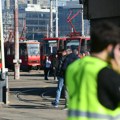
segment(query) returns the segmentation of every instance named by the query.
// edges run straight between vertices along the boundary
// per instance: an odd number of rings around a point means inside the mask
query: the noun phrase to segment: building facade
[[[27,4],[25,0],[21,0],[21,2],[19,2],[19,15],[18,13],[19,19],[19,36],[23,35],[23,33],[24,33],[27,39],[34,39],[38,40],[43,37],[48,36],[49,36],[50,27],[50,5],[45,5],[49,3],[47,1],[46,4],[42,5],[46,0],[37,0],[37,1],[37,5],[35,1],[34,2],[35,4]],[[82,19],[81,14],[82,10],[80,5],[78,1],[74,0],[72,1],[68,0],[67,2],[63,1],[58,1],[66,4],[58,4],[58,35],[59,37],[69,35],[72,30],[73,30],[71,25],[67,20],[68,16],[72,17],[73,16],[75,16],[71,21],[76,31],[82,33]],[[3,10],[4,15],[3,19],[4,23],[4,31],[7,33],[10,29],[13,29],[14,31],[14,9],[10,7],[12,9],[5,9]],[[56,25],[55,27],[56,17],[55,19],[56,15],[55,7],[54,5],[52,12],[53,10],[53,37],[55,37],[55,33]],[[89,26],[90,28],[89,22],[88,20],[84,20],[84,33],[85,35],[89,35]],[[14,5],[12,2],[12,0],[9,0],[11,5],[12,4]],[[30,0],[31,3],[33,3],[33,1],[34,0]],[[79,14],[76,13],[80,10]],[[41,5],[39,3],[40,3],[41,1]],[[71,15],[69,14],[71,13]],[[8,34],[4,34],[6,35]],[[25,2],[22,2],[23,1]],[[72,14],[71,12],[72,11]]]
[[[50,16],[50,9],[45,7],[42,7],[38,5],[28,4],[27,8],[25,9],[26,13],[26,22],[27,34],[26,32],[27,39],[33,39],[37,40],[36,39],[38,40],[43,37],[46,36],[50,35],[49,34],[49,30]],[[55,11],[53,8],[52,12],[53,10],[53,20],[55,17]],[[54,28],[54,23],[53,25],[53,30]]]
[[[58,15],[59,21],[59,36],[64,36],[68,35],[72,32],[73,32],[72,26],[75,28],[76,32],[80,32],[82,35],[82,28],[83,30],[82,25],[83,23],[84,25],[84,35],[89,35],[90,29],[89,31],[90,27],[89,22],[88,20],[84,20],[82,24],[82,9],[82,8],[78,1],[74,0],[72,1],[67,1],[66,4],[67,5],[59,6],[58,12],[59,10],[59,17]],[[73,18],[71,21],[72,24],[71,25],[68,21],[68,16],[71,18]]]

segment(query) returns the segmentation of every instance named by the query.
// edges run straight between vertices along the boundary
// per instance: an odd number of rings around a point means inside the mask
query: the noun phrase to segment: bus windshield
[[[40,53],[39,44],[27,44],[28,51],[28,55],[31,56],[38,56]]]

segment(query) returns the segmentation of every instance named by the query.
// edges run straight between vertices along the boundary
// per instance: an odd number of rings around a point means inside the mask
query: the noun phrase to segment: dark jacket
[[[64,83],[64,85],[66,80],[65,79],[66,70],[68,66],[69,65],[73,62],[78,59],[81,59],[74,53],[69,53],[71,54],[67,55],[63,63],[62,70],[63,71]]]
[[[58,58],[54,57],[52,61],[51,60],[52,64],[52,67],[55,67],[55,69],[58,69],[59,62]]]
[[[75,61],[76,60],[80,58],[75,54],[73,53],[69,53],[71,54],[67,55],[64,61],[62,69],[64,71],[67,69],[68,65]]]
[[[63,63],[66,57],[67,56],[61,56],[63,57],[59,58],[59,63],[57,72],[57,76],[60,77],[64,77],[63,67]]]

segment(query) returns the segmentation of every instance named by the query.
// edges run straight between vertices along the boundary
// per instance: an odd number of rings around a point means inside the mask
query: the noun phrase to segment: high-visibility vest
[[[66,120],[120,120],[120,106],[114,110],[111,110],[103,106],[99,101],[97,95],[97,78],[99,71],[108,65],[106,62],[95,57],[90,56],[86,56],[85,58],[78,60],[73,63],[68,67],[66,77],[66,83],[68,91],[69,98],[68,101],[68,119]]]

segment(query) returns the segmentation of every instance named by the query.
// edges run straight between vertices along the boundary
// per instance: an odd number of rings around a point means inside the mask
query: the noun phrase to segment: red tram
[[[56,38],[44,38],[43,41],[44,39],[43,44],[43,50],[42,54],[43,52],[42,56],[47,55],[45,54],[49,55],[53,54],[57,52],[57,50],[70,48],[73,49],[78,49],[79,53],[81,53],[85,52],[90,51],[90,37],[88,36],[74,36],[72,37]]]
[[[29,70],[33,68],[38,69],[40,66],[40,42],[34,40],[30,40],[28,41],[20,41],[19,44],[19,52],[20,58],[22,61],[22,63],[20,65],[20,69],[24,71],[25,71]],[[5,59],[6,67],[11,69],[15,68],[14,67],[13,61],[15,54],[14,42],[10,42],[8,40],[5,44]]]
[[[80,53],[89,52],[90,50],[90,37],[88,36],[76,36],[72,37],[67,37],[65,41],[64,42],[64,48],[67,48],[65,49],[69,48],[74,49],[78,49],[79,54]]]
[[[43,47],[44,49],[43,54],[45,54],[49,55],[53,53],[56,53],[58,49],[59,50],[64,48],[64,41],[67,39],[65,37],[61,38],[63,37],[59,37],[57,38],[44,38],[43,41]]]
[[[46,55],[50,56],[50,59],[52,59],[52,55],[56,53],[57,53],[57,51],[64,48],[64,40],[67,38],[63,38],[59,37],[57,38],[43,38],[43,40],[41,46],[41,55],[40,53],[41,59],[41,67],[43,65],[43,61],[44,61]]]

